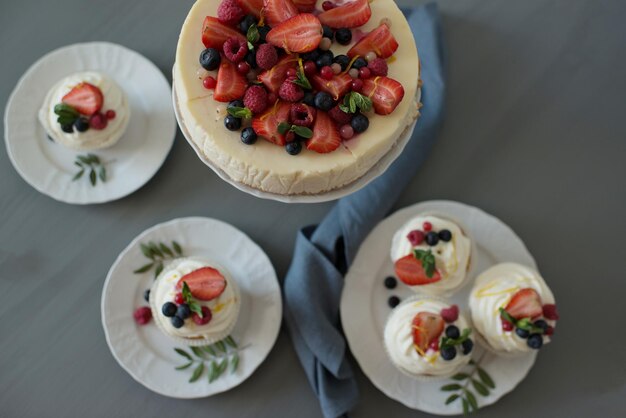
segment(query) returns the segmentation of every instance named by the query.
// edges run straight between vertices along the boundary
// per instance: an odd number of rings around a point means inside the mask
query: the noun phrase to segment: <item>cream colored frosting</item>
[[[191,258],[180,258],[174,260],[166,266],[153,285],[150,295],[150,300],[154,318],[159,324],[160,328],[170,335],[187,338],[199,338],[209,340],[221,339],[227,336],[237,319],[240,306],[240,296],[238,286],[225,269],[218,266],[214,263],[199,259]],[[187,319],[181,328],[172,327],[171,318],[164,316],[161,310],[164,303],[174,301],[175,296],[180,290],[175,287],[180,278],[193,271],[208,266],[218,269],[225,278],[227,284],[222,295],[210,301],[195,300],[201,305],[208,307],[212,313],[212,319],[207,324],[201,325],[196,324],[191,318]]]
[[[216,16],[219,2],[212,0],[198,0],[192,8],[183,26],[179,39],[174,68],[173,79],[182,120],[192,139],[203,155],[235,181],[271,193],[289,195],[322,193],[351,183],[362,176],[396,145],[398,139],[418,116],[418,104],[416,98],[419,73],[419,63],[413,35],[404,16],[392,0],[375,0],[371,2],[372,19],[359,30],[370,31],[379,25],[381,18],[387,17],[391,22],[391,30],[400,46],[389,63],[389,77],[396,79],[404,86],[405,97],[392,114],[385,116],[371,114],[369,130],[345,142],[337,150],[327,154],[320,154],[305,149],[297,156],[288,155],[283,148],[261,139],[251,147],[240,142],[240,132],[231,132],[225,129],[223,122],[225,116],[224,105],[212,99],[213,92],[202,87],[202,79],[207,73],[200,69],[198,58],[204,47],[201,41],[201,26],[206,15]],[[332,49],[335,55],[345,53],[351,47],[333,43]],[[321,9],[322,0],[318,0],[318,9]]]
[[[472,250],[471,240],[465,234],[458,224],[448,219],[434,215],[421,215],[413,218],[402,226],[395,234],[392,240],[390,255],[393,262],[412,253],[414,249],[431,250],[435,258],[436,267],[441,275],[441,280],[433,283],[423,285],[409,286],[412,290],[432,294],[440,294],[448,292],[461,286],[466,278],[470,262]],[[446,228],[452,235],[451,241],[445,242],[441,240],[434,246],[429,246],[425,241],[416,247],[412,245],[407,236],[412,230],[423,230],[423,222],[430,222],[436,232]]]
[[[115,144],[122,136],[126,130],[130,116],[130,108],[125,94],[115,82],[103,74],[94,71],[76,73],[62,79],[51,88],[45,98],[39,113],[39,120],[49,136],[59,143],[69,148],[80,150],[90,150],[106,148]],[[111,110],[116,111],[116,117],[108,122],[107,126],[104,130],[89,129],[85,132],[79,132],[75,130],[71,133],[63,132],[60,125],[57,121],[58,116],[54,112],[54,107],[61,102],[63,97],[81,82],[87,82],[99,88],[104,96],[102,111]]]
[[[515,293],[519,290],[525,288],[532,288],[539,294],[542,304],[552,304],[556,301],[551,291],[539,273],[534,269],[515,263],[502,263],[489,268],[478,276],[469,297],[469,302],[473,324],[476,329],[493,350],[500,352],[517,353],[526,353],[534,350],[527,345],[527,340],[520,337],[513,331],[503,331],[499,308],[505,308]],[[550,337],[543,335],[543,344],[550,343]],[[556,321],[546,320],[549,325],[554,326]]]
[[[393,363],[403,371],[412,375],[449,376],[455,373],[471,360],[471,355],[464,355],[457,347],[457,355],[451,360],[445,360],[440,356],[440,352],[429,349],[422,355],[414,348],[412,322],[417,313],[426,312],[440,314],[441,310],[450,306],[442,301],[428,298],[408,299],[395,308],[390,315],[387,321],[384,332],[384,341],[387,352]],[[470,325],[460,313],[458,319],[451,324],[458,327],[461,332]]]

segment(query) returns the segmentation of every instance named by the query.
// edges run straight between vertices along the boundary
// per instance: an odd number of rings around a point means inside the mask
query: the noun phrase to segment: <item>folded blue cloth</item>
[[[363,240],[374,226],[386,215],[428,155],[440,127],[444,111],[445,81],[444,50],[440,33],[438,8],[435,3],[430,3],[416,9],[408,18],[418,47],[422,69],[422,101],[424,105],[414,132],[404,151],[383,175],[358,192],[341,199],[317,227],[307,227],[300,231],[297,237],[293,260],[284,282],[285,314],[286,323],[296,351],[311,384],[320,402],[325,418],[334,418],[344,415],[354,407],[358,400],[357,384],[347,359],[347,345],[340,327],[339,307],[344,275],[355,256]]]

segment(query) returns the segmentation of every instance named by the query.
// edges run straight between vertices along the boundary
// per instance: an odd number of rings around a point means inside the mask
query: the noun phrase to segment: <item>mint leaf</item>
[[[258,28],[256,24],[252,24],[249,28],[247,34],[247,40],[249,49],[252,50],[254,49],[254,44],[259,41],[260,37],[260,32],[259,34]]]
[[[459,338],[455,339],[450,338],[444,336],[441,341],[440,345],[440,349],[448,346],[454,346],[462,344],[462,343],[468,339],[470,334],[471,334],[471,329],[469,328],[465,328],[462,332]]]
[[[190,289],[185,281],[183,281],[182,293],[184,301],[189,304],[192,300],[192,297]]]
[[[359,93],[354,91],[347,94],[344,98],[343,108],[340,104],[340,107],[344,112],[349,113],[356,113],[358,109],[365,112],[372,110],[372,102],[370,98]]]
[[[291,126],[290,124],[285,122],[280,122],[282,123],[279,123],[277,128],[278,132],[282,135],[286,134],[291,128]]]
[[[291,127],[291,131],[292,131],[296,134],[306,139],[312,138],[313,134],[312,130],[306,127],[294,125]]]
[[[414,254],[415,258],[421,261],[423,267],[427,277],[431,278],[434,274],[435,268],[435,258],[430,249],[426,251],[425,250],[415,249]]]
[[[512,323],[515,327],[517,324],[517,320],[513,317],[507,312],[502,308],[499,309],[501,317],[507,321]]]
[[[246,107],[241,107],[233,106],[228,108],[227,109],[228,113],[233,116],[239,118],[249,119],[252,118],[252,114],[251,110]]]
[[[312,86],[309,81],[304,72],[303,67],[300,67],[297,72],[297,78],[292,82],[295,84],[305,89],[311,90]]]
[[[350,113],[350,108],[342,104],[339,105],[340,110],[341,110],[345,113]]]
[[[191,311],[194,312],[201,318],[203,317],[201,306],[198,302],[194,301],[190,301],[188,304]]]

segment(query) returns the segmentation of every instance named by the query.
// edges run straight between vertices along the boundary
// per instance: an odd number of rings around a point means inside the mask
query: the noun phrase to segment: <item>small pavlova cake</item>
[[[76,73],[62,79],[51,88],[45,98],[39,113],[39,120],[49,137],[61,145],[77,150],[92,150],[106,148],[116,144],[125,132],[130,118],[130,108],[125,93],[115,82],[105,75],[98,72],[91,71],[87,72]]]
[[[416,291],[434,295],[449,294],[463,285],[470,267],[473,245],[471,240],[457,222],[453,221],[446,217],[432,214],[423,214],[414,217],[400,228],[393,237],[391,247],[391,258],[394,265],[396,274],[400,280]]]
[[[174,260],[164,268],[155,281],[150,292],[150,301],[152,314],[158,327],[167,335],[185,344],[195,346],[211,344],[228,336],[236,323],[240,309],[241,297],[237,284],[223,267],[205,260],[193,258],[180,258]]]
[[[553,294],[539,273],[534,269],[515,263],[501,263],[490,268],[478,276],[469,297],[469,303],[473,324],[486,347],[497,354],[519,355],[531,352],[550,342],[556,322],[559,318]]]
[[[406,300],[394,309],[387,320],[384,331],[384,343],[387,354],[391,361],[400,371],[409,376],[424,379],[451,377],[470,361],[473,342],[470,337],[471,329],[467,321],[460,313],[457,305],[452,305],[442,300],[426,296],[416,296]]]

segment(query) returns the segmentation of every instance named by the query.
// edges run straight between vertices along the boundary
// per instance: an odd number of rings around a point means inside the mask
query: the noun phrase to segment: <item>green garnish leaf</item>
[[[178,370],[183,370],[189,368],[193,363],[194,362],[190,362],[184,365],[179,366],[174,369]]]
[[[239,364],[239,357],[238,353],[235,352],[232,356],[231,359],[231,374],[236,372],[237,369]]]
[[[64,103],[60,103],[54,106],[54,113],[58,115],[62,113],[65,113],[77,116],[79,115],[79,112],[73,107],[67,104]]]
[[[466,397],[473,411],[478,410],[478,406],[477,401],[474,394],[469,390],[467,390],[465,391]]]
[[[462,386],[458,384],[454,383],[452,384],[450,384],[442,386],[441,389],[443,391],[453,391],[457,390],[462,389]]]
[[[193,360],[191,356],[185,351],[179,348],[174,348],[175,351],[180,355],[186,358],[191,361]]]
[[[189,303],[189,307],[191,311],[195,313],[201,318],[203,317],[201,306],[198,302],[194,301],[192,301]]]
[[[252,114],[251,110],[245,107],[241,107],[233,106],[227,108],[228,113],[233,116],[239,118],[248,119],[252,118]]]
[[[146,272],[152,268],[154,264],[154,262],[150,263],[149,263],[133,271],[134,274],[140,274]]]
[[[93,168],[92,168],[89,175],[90,181],[92,186],[95,186],[97,181],[96,172]]]
[[[458,373],[453,376],[452,377],[453,380],[457,380],[458,381],[463,380],[469,377],[469,375],[465,373]]]
[[[286,134],[291,128],[291,126],[289,123],[285,122],[280,122],[282,123],[279,123],[277,128],[278,132],[282,135]]]
[[[445,404],[447,405],[451,403],[460,397],[458,394],[452,394],[446,399]]]
[[[187,281],[183,281],[182,292],[183,298],[185,303],[189,303],[192,299],[192,297],[190,289],[186,282]]]
[[[218,374],[219,368],[218,364],[214,361],[211,362],[210,370],[208,378],[209,379],[209,383],[211,383],[216,380],[219,376],[220,372]]]
[[[303,68],[298,68],[295,81],[293,79],[293,83],[305,89],[310,90],[312,89],[312,86],[310,82],[306,76],[303,70]]]
[[[237,348],[238,347],[237,344],[233,338],[229,335],[224,340],[227,344],[233,348]]]
[[[341,110],[347,113],[356,113],[358,109],[365,112],[370,111],[372,107],[372,102],[370,98],[361,94],[357,92],[352,91],[344,97],[343,105],[339,105]]]
[[[153,255],[150,249],[146,244],[142,243],[140,243],[140,247],[142,252],[145,257],[152,259],[154,259],[154,253]]]
[[[192,346],[190,348],[194,354],[198,357],[202,359],[204,359],[204,354],[202,350],[198,347]]]
[[[499,309],[501,317],[507,321],[513,323],[511,324],[516,325],[517,321],[517,320],[508,313],[505,309],[501,308]]]
[[[292,131],[296,134],[306,139],[312,138],[313,134],[312,130],[306,127],[295,125],[294,124],[291,128],[291,132]]]
[[[463,409],[463,413],[464,415],[468,415],[470,411],[469,410],[469,403],[466,398],[462,398]]]
[[[430,249],[426,251],[419,249],[415,249],[414,254],[415,258],[421,261],[423,267],[427,277],[431,278],[434,274],[435,268],[435,258]]]
[[[172,241],[172,247],[173,247],[175,252],[179,255],[182,255],[182,249],[180,245],[180,244],[175,241]]]
[[[216,356],[216,353],[210,345],[207,346],[202,347],[202,349],[208,353],[213,356]]]
[[[200,362],[200,363],[196,368],[193,373],[190,379],[189,380],[190,383],[192,383],[198,380],[202,374],[204,370],[205,367],[203,362]]]
[[[489,391],[482,383],[475,379],[472,379],[472,384],[475,389],[479,394],[483,396],[487,396],[489,395]]]
[[[488,373],[482,368],[478,367],[477,370],[479,376],[482,382],[487,386],[492,389],[496,388],[495,387],[495,383]]]
[[[174,257],[174,255],[170,248],[163,243],[162,242],[158,244],[161,251],[171,257]]]
[[[260,34],[258,30],[258,28],[256,24],[252,24],[249,28],[247,32],[247,36],[248,48],[251,50],[255,49],[254,48],[254,44],[258,42],[260,38]]]
[[[215,343],[215,345],[220,351],[225,353],[227,351],[226,348],[226,347],[223,341],[219,341]]]
[[[75,181],[82,177],[82,174],[83,176],[85,170],[83,169],[80,170],[80,171],[75,174],[72,180],[73,181]]]
[[[465,328],[457,339],[453,339],[448,337],[443,336],[440,345],[441,349],[442,348],[449,346],[454,346],[462,344],[465,340],[467,340],[469,336],[471,333],[471,329],[469,328]]]
[[[164,266],[162,261],[159,261],[157,265],[155,270],[154,275],[155,278],[159,276],[159,275],[163,270]]]
[[[98,175],[101,181],[104,182],[105,182],[107,177],[106,172],[106,168],[103,166],[101,166],[99,170]]]

